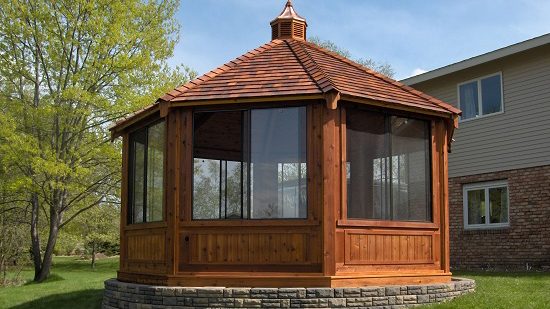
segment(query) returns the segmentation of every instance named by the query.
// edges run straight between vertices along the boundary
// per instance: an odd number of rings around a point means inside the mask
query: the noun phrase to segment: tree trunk
[[[31,196],[31,240],[34,269],[35,271],[34,281],[38,281],[39,275],[41,271],[42,267],[41,263],[42,257],[41,259],[40,242],[38,229],[39,215],[39,205],[38,196],[35,192]]]
[[[35,274],[35,282],[41,282],[45,280],[49,276],[53,257],[53,253],[55,246],[58,234],[60,222],[60,214],[56,211],[54,207],[50,207],[50,220],[49,235],[44,254],[40,270],[36,276]]]
[[[91,263],[92,269],[95,269],[96,257],[96,246],[95,242],[92,242],[92,256]]]
[[[6,267],[5,263],[5,259],[4,255],[1,255],[0,258],[0,270],[2,273],[2,279],[0,282],[0,287],[5,285],[6,283],[7,270]]]

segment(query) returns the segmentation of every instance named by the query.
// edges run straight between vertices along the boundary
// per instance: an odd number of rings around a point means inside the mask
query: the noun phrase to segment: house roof
[[[542,46],[550,43],[550,34],[546,34],[541,36],[521,42],[502,48],[455,63],[421,74],[405,79],[401,80],[402,83],[409,85],[413,85],[462,70],[495,60],[515,54],[534,48]]]

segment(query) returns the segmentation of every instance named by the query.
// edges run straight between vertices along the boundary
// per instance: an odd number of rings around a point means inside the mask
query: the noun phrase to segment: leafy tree
[[[84,244],[88,252],[91,256],[91,267],[95,269],[96,254],[101,251],[100,247],[105,243],[117,243],[119,239],[119,216],[120,212],[118,208],[107,204],[93,208],[87,212],[85,216],[81,216],[75,221],[82,232],[82,239],[84,239]]]
[[[385,62],[379,62],[369,58],[360,58],[353,60],[362,65],[380,73],[389,77],[393,77],[395,74],[393,67],[389,64]],[[324,40],[316,36],[312,36],[314,37],[308,38],[308,41],[315,44],[328,50],[336,53],[344,57],[351,59],[351,54],[348,50],[344,49],[337,45],[333,42],[329,40]]]
[[[54,248],[60,230],[82,213],[100,205],[120,203],[117,197],[120,179],[120,143],[110,143],[108,127],[113,120],[153,102],[163,92],[184,82],[195,74],[187,68],[168,69],[166,59],[171,56],[178,37],[178,25],[174,15],[178,4],[177,0],[152,1],[130,0],[113,1],[109,0],[33,0],[0,0],[0,111],[11,119],[12,130],[3,132],[1,148],[3,164],[14,171],[18,205],[27,209],[35,273],[34,280],[40,282],[48,277]]]

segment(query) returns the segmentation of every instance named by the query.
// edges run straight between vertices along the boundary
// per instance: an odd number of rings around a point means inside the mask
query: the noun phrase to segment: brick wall
[[[537,167],[451,178],[449,182],[451,265],[456,268],[493,268],[525,269],[529,265],[536,268],[550,266],[550,166]],[[507,179],[509,194],[509,216],[510,226],[505,228],[478,230],[465,230],[463,218],[463,184]]]

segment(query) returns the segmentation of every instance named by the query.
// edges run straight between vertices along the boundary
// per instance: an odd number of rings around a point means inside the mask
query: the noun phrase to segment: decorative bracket
[[[327,106],[327,108],[331,109],[332,110],[336,110],[337,108],[338,101],[340,100],[340,92],[336,91],[331,91],[324,94]]]
[[[170,102],[168,101],[163,100],[159,100],[160,116],[161,118],[165,118],[168,114],[170,106]]]

